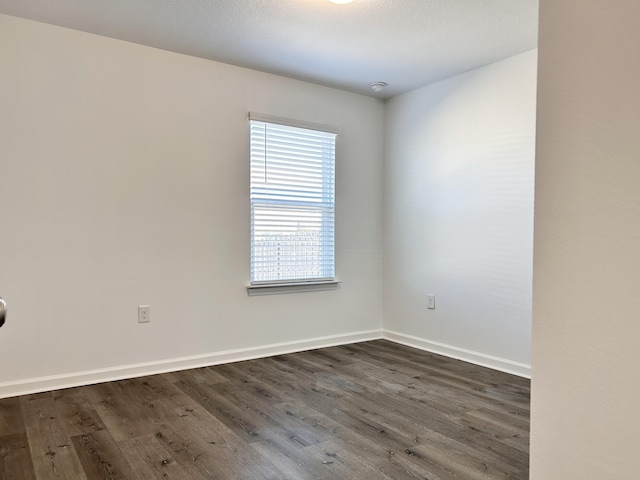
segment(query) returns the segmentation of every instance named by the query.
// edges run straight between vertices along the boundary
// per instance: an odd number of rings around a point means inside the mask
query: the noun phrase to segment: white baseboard
[[[528,365],[416,337],[387,330],[373,330],[328,336],[304,340],[272,344],[258,347],[223,351],[207,354],[86,371],[0,383],[0,398],[4,398],[74,387],[189,369],[266,357],[314,349],[380,339],[383,338],[390,341],[486,367],[523,377],[530,378],[531,367]]]
[[[531,378],[531,366],[529,365],[493,356],[484,354],[437,342],[431,341],[410,335],[400,333],[387,330],[383,330],[382,337],[387,340],[433,353],[442,355],[485,367],[526,378]]]
[[[366,331],[327,336],[304,340],[272,344],[253,348],[231,350],[187,357],[178,358],[93,370],[0,383],[0,398],[10,397],[112,381],[202,367],[247,360],[314,349],[378,339],[382,338],[381,330]]]

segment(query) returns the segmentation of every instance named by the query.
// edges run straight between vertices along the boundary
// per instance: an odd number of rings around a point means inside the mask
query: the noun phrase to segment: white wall
[[[580,479],[626,480],[638,477],[640,469],[640,411],[637,406],[640,396],[640,3],[636,0],[603,1],[595,0],[542,0],[540,5],[539,90],[535,217],[531,471],[531,480]]]
[[[530,351],[536,74],[536,51],[531,51],[391,99],[386,106],[386,121],[384,305],[385,330],[392,331],[391,338],[524,375],[529,371]],[[427,310],[426,294],[436,294],[436,310]]]
[[[49,386],[196,363],[154,364],[125,372],[120,370],[31,382],[35,378],[203,355],[203,363],[217,352],[291,342],[282,349],[365,338],[381,330],[382,182],[384,105],[376,99],[267,74],[20,19],[0,15],[0,293],[9,303],[8,323],[0,330],[0,395]],[[337,273],[343,285],[335,291],[248,298],[245,287],[249,282],[248,110],[339,127],[337,153]],[[151,324],[137,324],[137,305],[151,304]]]

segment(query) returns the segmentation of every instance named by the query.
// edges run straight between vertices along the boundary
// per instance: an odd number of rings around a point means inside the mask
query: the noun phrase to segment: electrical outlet
[[[138,323],[149,323],[150,321],[150,306],[148,305],[142,305],[138,307]]]
[[[428,295],[427,296],[427,308],[430,309],[434,309],[436,308],[435,303],[435,295],[431,294],[430,294]]]

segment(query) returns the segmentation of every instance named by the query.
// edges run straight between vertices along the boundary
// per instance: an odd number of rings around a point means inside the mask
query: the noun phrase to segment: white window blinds
[[[335,186],[335,133],[264,121],[250,115],[250,187],[251,209],[251,284],[321,281],[334,279],[334,208]]]

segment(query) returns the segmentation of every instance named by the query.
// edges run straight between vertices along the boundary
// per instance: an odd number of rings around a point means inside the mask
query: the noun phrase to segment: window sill
[[[334,290],[338,288],[341,282],[336,280],[330,280],[332,281],[281,283],[274,283],[251,285],[247,286],[247,292],[249,296],[284,294],[317,291]]]

